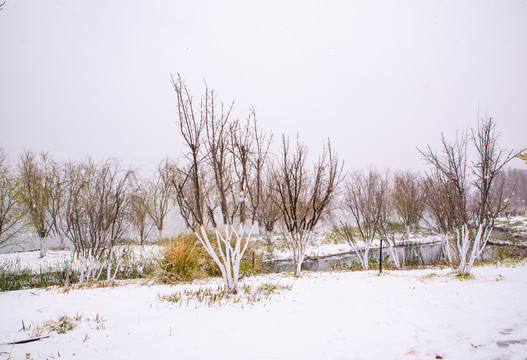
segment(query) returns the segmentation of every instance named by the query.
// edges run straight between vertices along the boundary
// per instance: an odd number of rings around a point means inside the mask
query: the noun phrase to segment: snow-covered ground
[[[43,270],[64,268],[65,264],[73,262],[73,252],[70,250],[48,250],[45,257],[40,257],[40,251],[36,250],[32,251],[15,252],[4,254],[0,254],[0,266],[3,266],[8,269],[31,269],[37,272],[41,269]],[[162,247],[155,245],[145,245],[142,250],[144,257],[156,257]],[[130,251],[133,252],[136,258],[139,257],[141,250],[141,246],[137,245],[131,246],[116,246],[113,251],[126,252]]]
[[[496,227],[501,228],[507,228],[512,231],[522,234],[527,235],[527,217],[523,216],[512,216],[507,219],[506,217],[501,217],[496,219]]]
[[[270,299],[250,305],[241,303],[210,307],[193,302],[181,306],[158,299],[160,295],[173,293],[191,285],[172,286],[131,284],[110,288],[69,290],[66,294],[58,289],[35,289],[0,293],[0,344],[26,339],[32,331],[18,331],[23,327],[36,326],[50,320],[56,320],[62,315],[83,317],[76,328],[64,334],[51,333],[49,338],[26,344],[0,346],[1,358],[27,359],[150,359],[440,359],[525,359],[527,352],[527,262],[515,267],[475,267],[474,279],[462,281],[452,276],[447,269],[395,271],[378,276],[376,271],[307,273],[303,278],[295,279],[287,275],[275,275],[247,278],[245,282],[293,284],[292,290],[286,290]],[[199,283],[203,286],[217,286],[218,279]]]

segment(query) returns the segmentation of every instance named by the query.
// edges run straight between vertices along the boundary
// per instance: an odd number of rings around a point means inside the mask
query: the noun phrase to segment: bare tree
[[[178,102],[178,126],[188,151],[185,155],[186,163],[177,168],[177,175],[173,181],[176,191],[176,197],[180,211],[188,227],[194,231],[202,245],[221,270],[227,289],[236,293],[238,286],[240,263],[250,239],[246,223],[248,219],[247,208],[249,174],[253,173],[252,162],[248,160],[254,150],[250,127],[241,125],[238,121],[231,120],[232,102],[229,106],[217,101],[215,92],[207,87],[201,99],[198,116],[194,106],[190,93],[179,75],[172,79]],[[207,230],[207,226],[212,227],[214,234],[213,238]]]
[[[281,213],[279,203],[274,199],[275,195],[274,191],[275,187],[275,181],[273,173],[270,169],[262,178],[259,185],[260,186],[259,195],[260,199],[258,202],[258,206],[256,209],[256,218],[260,226],[264,230],[268,245],[272,245],[273,241],[273,235],[275,227],[281,216]]]
[[[466,274],[470,272],[474,262],[482,253],[491,234],[495,218],[504,207],[503,184],[496,183],[496,178],[505,165],[513,158],[518,155],[519,151],[506,151],[499,148],[498,144],[499,134],[495,130],[495,124],[492,118],[487,117],[478,123],[478,130],[472,130],[471,137],[465,133],[452,145],[442,135],[442,153],[436,153],[428,146],[426,151],[419,150],[427,162],[433,166],[433,170],[426,180],[427,188],[427,202],[432,221],[431,226],[437,231],[443,234],[445,239],[447,255],[451,261],[450,248],[454,248],[459,261],[458,274]],[[469,141],[474,147],[476,158],[470,165],[470,173],[468,173],[467,149]],[[474,191],[476,199],[472,205],[470,202],[471,184]],[[469,181],[468,175],[472,175],[472,182]]]
[[[498,215],[505,207],[506,203],[504,202],[503,191],[504,184],[496,182],[496,178],[506,164],[521,153],[521,151],[509,150],[500,149],[498,142],[500,133],[496,133],[495,122],[492,118],[488,116],[480,122],[479,121],[477,130],[472,130],[472,140],[475,147],[477,159],[472,163],[473,182],[473,186],[477,189],[478,197],[476,205],[477,217],[476,224],[486,226],[492,228],[495,219]]]
[[[163,234],[165,218],[170,210],[170,204],[172,192],[172,179],[174,175],[174,171],[175,165],[170,162],[167,157],[158,167],[155,176],[149,184],[144,184],[148,189],[145,195],[149,195],[150,199],[147,199],[148,207],[147,206],[148,213],[158,231],[159,238],[163,238]]]
[[[22,221],[26,212],[21,203],[21,199],[19,189],[19,181],[9,165],[6,152],[0,146],[0,247],[6,246],[19,234],[23,227]]]
[[[127,229],[126,212],[130,199],[130,188],[129,183],[132,173],[129,169],[122,170],[117,160],[108,160],[98,163],[89,159],[79,164],[70,164],[68,171],[68,189],[67,204],[64,208],[64,215],[67,220],[64,231],[66,235],[72,242],[77,253],[84,259],[100,259],[106,252],[110,252],[119,239],[121,239]]]
[[[377,170],[369,169],[366,173],[363,171],[356,171],[350,175],[345,187],[344,194],[344,198],[341,209],[353,219],[353,223],[346,221],[342,222],[340,227],[337,228],[340,233],[348,242],[352,249],[360,260],[363,269],[369,269],[369,252],[375,238],[379,234],[381,227],[381,223],[386,210],[388,194],[388,182],[387,178],[382,176]]]
[[[403,172],[395,172],[393,179],[393,187],[391,192],[391,196],[394,209],[399,221],[405,226],[407,239],[409,239],[411,231],[417,229],[422,218],[425,206],[424,199],[424,192],[421,180],[417,173],[410,171]]]
[[[60,204],[60,191],[54,188],[57,183],[56,177],[58,173],[58,165],[48,153],[43,152],[38,155],[31,151],[24,151],[20,158],[19,167],[21,198],[24,205],[28,213],[30,226],[35,230],[39,237],[40,243],[40,254],[42,258],[46,255],[45,244],[46,238],[54,232],[56,223],[56,218]]]
[[[150,234],[154,226],[152,219],[149,215],[153,207],[150,202],[152,194],[148,192],[151,191],[150,184],[143,179],[139,178],[135,178],[134,183],[133,190],[130,196],[129,211],[128,210],[129,220],[135,232],[139,235],[140,244],[142,247]]]
[[[430,145],[426,151],[419,151],[427,162],[433,166],[434,170],[429,176],[434,182],[428,181],[429,185],[437,185],[445,192],[444,201],[445,209],[437,212],[437,216],[444,217],[439,223],[436,218],[435,230],[447,233],[467,223],[469,219],[467,206],[468,188],[469,186],[467,176],[467,158],[468,136],[466,133],[462,133],[452,144],[442,135],[441,139],[442,151],[439,155],[430,148]]]
[[[250,217],[252,226],[257,221],[260,226],[264,228],[268,241],[272,243],[272,232],[275,224],[279,217],[279,211],[272,199],[272,181],[270,181],[271,170],[269,164],[269,151],[272,140],[272,134],[268,134],[258,127],[255,110],[250,107],[250,113],[245,122],[235,121],[232,130],[233,149],[236,160],[233,164],[236,174],[239,179],[247,179],[239,182],[239,186],[240,194],[244,197],[245,201],[241,203],[240,214],[240,218],[243,222]]]
[[[508,168],[500,172],[497,176],[495,181],[499,184],[503,184],[503,189],[504,203],[507,207],[505,210],[506,214],[513,212],[513,210],[521,208],[525,211],[525,208],[527,204],[527,169],[518,169]],[[493,192],[492,197],[498,197],[497,193],[501,186],[493,187],[492,192]]]
[[[281,159],[274,173],[275,182],[276,202],[281,213],[284,227],[287,234],[286,239],[292,251],[295,270],[295,276],[301,276],[301,267],[304,260],[308,243],[311,241],[313,233],[320,220],[327,210],[336,193],[336,189],[342,178],[342,166],[339,161],[329,142],[323,149],[321,156],[311,170],[306,164],[308,148],[297,140],[295,152],[291,152],[289,141],[286,137],[282,135],[282,150]]]
[[[380,205],[381,216],[378,225],[378,233],[381,240],[380,257],[380,269],[382,272],[382,252],[383,244],[387,246],[393,262],[397,268],[402,269],[405,263],[404,250],[400,256],[398,249],[405,243],[405,238],[409,240],[410,236],[410,227],[417,228],[423,212],[424,204],[422,188],[417,175],[409,171],[403,172],[396,172],[392,179],[388,171],[383,179],[386,185],[379,187],[379,192],[376,197]],[[405,226],[405,232],[401,232],[399,226],[399,222]]]
[[[179,74],[176,79],[172,75],[172,82],[177,98],[178,119],[177,123],[179,132],[188,151],[184,156],[186,161],[183,165],[176,168],[176,176],[172,179],[172,183],[175,189],[177,204],[188,228],[196,229],[205,224],[204,206],[203,181],[201,173],[201,169],[203,165],[203,136],[206,119],[200,114],[196,115],[192,96],[186,85]]]
[[[62,216],[62,210],[65,205],[66,200],[65,195],[67,191],[67,182],[65,166],[63,164],[55,163],[55,166],[51,170],[50,180],[51,184],[50,191],[51,192],[50,201],[48,206],[48,210],[50,214],[50,218],[53,220],[52,224],[53,236],[57,241],[60,249],[64,249],[66,244],[66,235],[62,230],[65,219]]]
[[[249,175],[248,193],[252,217],[252,224],[256,221],[261,222],[259,218],[261,213],[260,209],[262,203],[269,199],[264,199],[265,187],[269,188],[270,183],[266,178],[271,172],[271,168],[269,159],[270,153],[270,147],[273,137],[273,133],[265,133],[258,125],[256,119],[255,110],[251,108],[251,112],[247,121],[247,126],[251,132],[253,144],[249,159],[252,171]]]

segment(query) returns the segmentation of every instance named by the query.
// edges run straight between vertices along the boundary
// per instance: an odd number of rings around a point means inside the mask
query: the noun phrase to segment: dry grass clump
[[[202,263],[202,254],[200,250],[200,245],[195,235],[191,234],[181,234],[175,238],[170,239],[166,242],[159,261],[160,268],[156,275],[163,282],[172,283],[190,281],[204,276],[203,271],[201,271],[200,266]]]
[[[154,274],[156,280],[166,283],[171,283],[186,282],[206,277],[217,277],[222,275],[220,270],[212,258],[205,250],[194,233],[184,233],[172,238],[162,240],[163,248],[159,262],[159,268]],[[254,256],[254,251],[250,246],[243,258],[240,267],[240,273],[241,277],[254,275],[263,272],[263,258],[259,255]],[[208,236],[214,249],[217,250],[218,244],[215,238],[215,234],[211,232]]]

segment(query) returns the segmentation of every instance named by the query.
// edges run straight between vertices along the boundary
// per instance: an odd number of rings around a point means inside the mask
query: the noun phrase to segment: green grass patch
[[[465,273],[459,274],[459,273],[454,276],[461,281],[473,280],[474,279],[474,275],[471,273]]]

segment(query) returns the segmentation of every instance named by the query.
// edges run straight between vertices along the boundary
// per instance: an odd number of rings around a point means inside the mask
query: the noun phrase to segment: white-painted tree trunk
[[[492,227],[485,224],[481,224],[479,225],[473,241],[471,239],[470,232],[466,223],[461,229],[456,231],[456,241],[459,264],[457,272],[461,275],[469,274],[475,261],[482,253],[486,246],[492,232]]]
[[[293,253],[294,275],[295,277],[299,277],[302,275],[302,271],[301,267],[306,255],[307,245],[311,239],[312,235],[312,232],[297,233],[299,234],[290,235],[289,239],[291,248]]]
[[[273,232],[271,231],[267,231],[265,232],[267,243],[270,246],[272,246],[273,242]]]
[[[370,245],[371,245],[368,241],[365,245],[362,262],[363,268],[365,270],[369,270],[369,255]]]
[[[237,231],[230,225],[225,226],[225,233],[223,234],[217,229],[215,229],[216,240],[218,247],[217,251],[213,248],[207,233],[205,227],[201,225],[200,232],[195,232],[200,242],[207,252],[218,266],[222,274],[227,290],[234,292],[238,291],[239,272],[240,264],[243,256],[248,246],[250,239],[249,235],[252,231],[247,233],[244,225],[242,223]],[[234,247],[231,245],[234,241]]]
[[[385,241],[388,245],[388,250],[393,260],[395,265],[398,269],[402,269],[402,265],[398,255],[397,250],[393,244],[389,241]]]
[[[369,267],[369,258],[370,242],[365,242],[364,245],[364,249],[361,250],[358,245],[356,241],[349,245],[351,245],[353,251],[359,260],[363,269],[368,271]]]
[[[442,234],[441,237],[442,241],[442,245],[448,261],[453,271],[454,269],[454,265],[452,255],[450,249],[450,243],[446,234]]]
[[[58,242],[59,250],[64,250],[66,245],[66,238],[64,234],[62,233],[60,233],[56,236],[58,236]]]
[[[466,269],[466,273],[470,273],[475,260],[480,256],[486,246],[492,232],[492,227],[482,224],[478,227],[478,231],[476,235],[469,260]]]
[[[46,256],[45,242],[46,238],[47,237],[39,237],[40,243],[40,256],[41,258]]]

